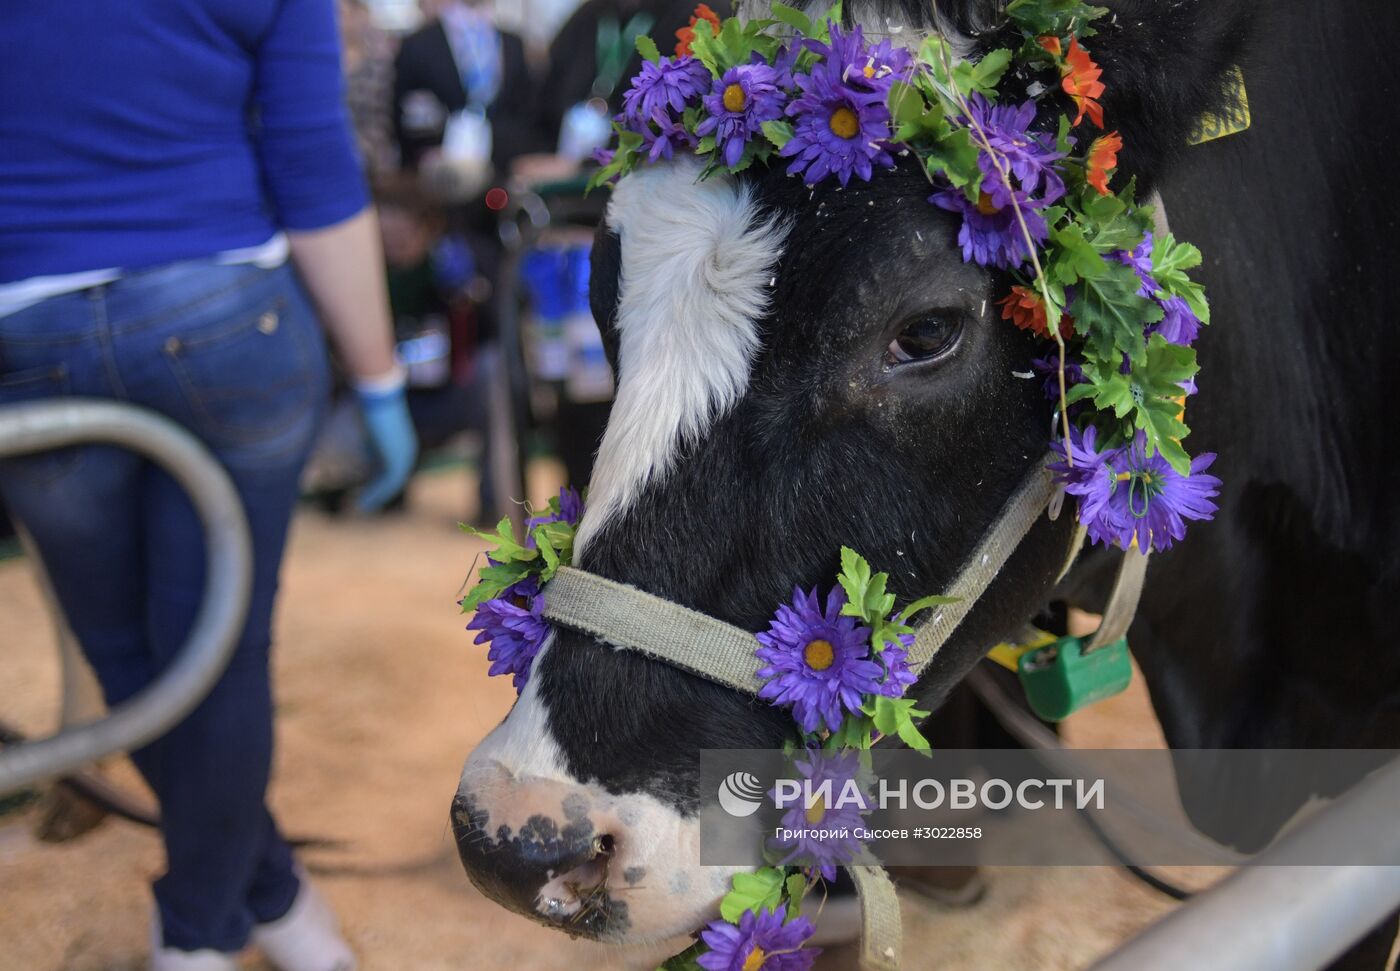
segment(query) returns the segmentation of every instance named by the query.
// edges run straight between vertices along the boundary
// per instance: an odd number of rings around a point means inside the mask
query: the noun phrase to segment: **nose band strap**
[[[756,674],[764,666],[755,653],[759,643],[751,632],[631,586],[575,568],[561,567],[544,590],[543,618],[553,623],[582,632],[617,648],[633,650],[746,694],[756,695],[764,682]],[[1041,515],[1048,508],[1056,490],[1051,473],[1040,462],[1011,499],[954,580],[947,594],[959,600],[935,608],[932,617],[919,627],[909,659],[911,670],[920,674],[969,613]]]
[[[543,591],[545,620],[585,633],[614,647],[637,651],[717,683],[754,696],[764,683],[756,674],[764,663],[754,654],[759,645],[753,633],[634,587],[575,568],[561,566]]]

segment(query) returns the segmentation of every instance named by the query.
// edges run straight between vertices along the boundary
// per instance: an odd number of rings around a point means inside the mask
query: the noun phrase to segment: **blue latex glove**
[[[371,513],[381,508],[402,490],[413,471],[418,451],[418,442],[407,405],[405,387],[401,384],[397,387],[369,390],[361,388],[356,391],[372,448],[380,464],[379,473],[363,488],[356,501],[357,510]]]

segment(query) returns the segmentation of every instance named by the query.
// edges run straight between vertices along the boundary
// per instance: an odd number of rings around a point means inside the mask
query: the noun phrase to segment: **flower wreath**
[[[1153,235],[1151,209],[1137,205],[1133,180],[1116,191],[1110,185],[1123,143],[1117,132],[1103,133],[1084,146],[1070,132],[1083,122],[1104,129],[1102,72],[1083,45],[1106,10],[1073,0],[1013,0],[1005,9],[1014,43],[985,53],[977,63],[957,62],[942,36],[928,37],[916,52],[839,27],[840,3],[820,22],[775,2],[771,19],[722,21],[702,4],[672,56],[663,57],[648,37],[636,41],[644,60],[615,121],[616,148],[601,154],[593,184],[612,183],[641,164],[668,160],[681,150],[703,159],[702,177],[780,162],[809,185],[867,180],[902,156],[915,156],[932,184],[930,202],[961,217],[958,241],[964,260],[1003,271],[1011,278],[1010,292],[998,301],[1003,318],[1055,345],[1031,364],[1060,413],[1053,471],[1068,493],[1078,497],[1078,517],[1091,542],[1163,550],[1185,536],[1185,521],[1213,518],[1220,480],[1206,473],[1215,455],[1190,456],[1185,449],[1184,399],[1195,391],[1196,355],[1192,345],[1210,314],[1203,290],[1185,272],[1201,263],[1200,251],[1168,234]]]

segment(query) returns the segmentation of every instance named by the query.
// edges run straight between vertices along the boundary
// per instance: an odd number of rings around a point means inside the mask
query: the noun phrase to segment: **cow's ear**
[[[1102,70],[1104,129],[1121,133],[1125,147],[1119,157],[1119,179],[1136,176],[1140,191],[1146,191],[1188,146],[1189,137],[1204,114],[1228,115],[1238,97],[1237,85],[1232,83],[1233,69],[1244,62],[1260,0],[1101,0],[1110,13],[1094,22],[1097,33],[1083,43]],[[1076,134],[1082,139],[1099,134],[1087,120]]]

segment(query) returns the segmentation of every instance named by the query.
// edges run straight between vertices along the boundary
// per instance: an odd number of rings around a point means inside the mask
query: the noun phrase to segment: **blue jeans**
[[[168,870],[154,886],[167,946],[238,951],[253,925],[285,915],[299,887],[290,853],[264,803],[274,744],[268,654],[278,572],[302,468],[328,391],[328,363],[319,326],[293,271],[192,261],[141,272],[86,291],[60,296],[0,319],[0,405],[72,395],[119,399],[154,409],[193,431],[223,464],[241,496],[251,529],[255,566],[250,610],[232,662],[211,693],[182,724],[132,757],[160,801]],[[201,599],[205,570],[202,529],[188,499],[166,474],[131,453],[104,446],[85,446],[0,462],[0,496],[33,536],[61,604],[112,706],[150,684],[183,643]]]

